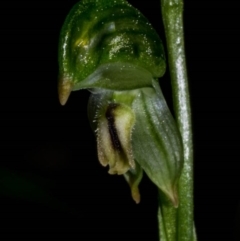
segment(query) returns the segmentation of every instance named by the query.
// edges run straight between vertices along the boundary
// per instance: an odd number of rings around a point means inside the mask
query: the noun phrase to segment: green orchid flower
[[[74,6],[66,19],[61,32],[59,48],[59,97],[61,104],[65,104],[71,92],[82,89],[88,89],[92,92],[88,106],[88,112],[90,124],[95,133],[97,141],[97,149],[99,162],[104,166],[109,166],[109,173],[123,175],[130,186],[133,199],[138,203],[141,199],[138,187],[144,171],[155,185],[170,199],[174,207],[178,207],[178,181],[181,173],[183,158],[181,138],[174,119],[170,112],[158,83],[158,78],[164,75],[166,67],[163,47],[159,36],[145,17],[125,0],[82,0]]]

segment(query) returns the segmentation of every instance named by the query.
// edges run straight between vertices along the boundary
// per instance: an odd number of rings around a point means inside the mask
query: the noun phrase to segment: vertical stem
[[[183,0],[161,0],[161,6],[166,38],[167,44],[168,59],[173,93],[173,99],[176,121],[182,137],[184,154],[184,164],[181,176],[179,182],[179,207],[176,212],[176,227],[171,227],[173,231],[175,228],[176,240],[179,241],[191,241],[196,240],[194,231],[193,210],[193,161],[192,138],[191,113],[186,66],[184,45],[183,26]],[[173,222],[174,216],[172,215],[167,215],[164,217],[168,212],[168,206],[163,206],[159,212],[162,220],[169,219],[168,222]],[[160,235],[161,236],[167,235],[166,241],[172,240],[165,229],[164,234]]]
[[[159,231],[160,241],[176,241],[177,239],[177,209],[173,207],[172,202],[166,198],[165,194],[163,194],[159,189],[159,206],[158,215],[159,227]]]

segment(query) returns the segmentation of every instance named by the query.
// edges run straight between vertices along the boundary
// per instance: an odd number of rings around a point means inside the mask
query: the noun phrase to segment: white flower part
[[[135,164],[132,152],[132,148],[131,139],[132,131],[135,121],[135,116],[132,110],[127,106],[120,104],[110,103],[103,111],[99,117],[98,121],[97,142],[98,156],[100,163],[104,166],[110,165],[109,174],[117,174],[119,175],[124,174],[131,168],[135,168]]]

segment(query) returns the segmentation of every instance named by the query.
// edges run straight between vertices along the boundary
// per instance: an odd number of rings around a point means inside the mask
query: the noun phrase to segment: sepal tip
[[[72,84],[70,80],[69,79],[65,79],[63,78],[59,80],[58,87],[58,92],[59,100],[61,105],[65,105],[69,97],[72,90]]]

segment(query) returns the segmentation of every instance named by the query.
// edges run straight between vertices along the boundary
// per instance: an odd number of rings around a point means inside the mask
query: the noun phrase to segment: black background
[[[86,108],[89,95],[87,91],[73,92],[65,107],[59,105],[57,92],[58,65],[57,61],[59,32],[67,14],[76,1],[1,1],[0,26],[0,99],[1,115],[0,138],[0,209],[1,229],[11,234],[22,231],[26,234],[52,234],[55,239],[67,240],[71,239],[82,240],[100,239],[107,240],[158,240],[157,211],[157,190],[145,176],[140,186],[142,199],[138,206],[131,200],[129,188],[122,177],[108,175],[107,170],[98,163],[96,151],[96,143],[88,122]],[[223,2],[209,1],[185,0],[185,43],[192,104],[195,163],[195,219],[199,240],[235,240],[240,240],[237,235],[240,230],[239,205],[239,143],[239,88],[237,84],[239,80],[239,9],[234,1]],[[139,9],[150,21],[165,43],[160,11],[159,1],[140,1],[132,0],[128,2]],[[168,73],[159,82],[171,107],[171,90]],[[66,231],[69,236],[65,239],[61,234]],[[45,198],[41,195],[41,191],[45,194]],[[39,236],[33,236],[32,241]]]

